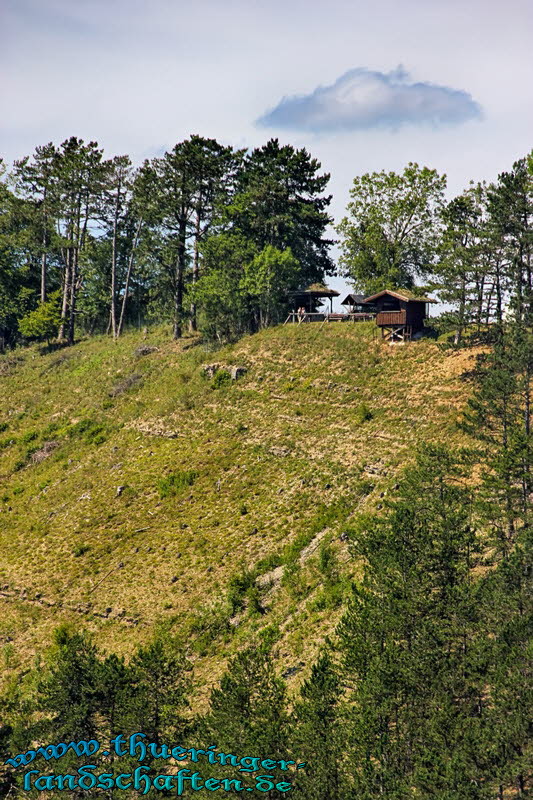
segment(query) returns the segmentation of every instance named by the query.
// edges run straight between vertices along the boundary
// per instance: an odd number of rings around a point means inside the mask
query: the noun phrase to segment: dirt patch
[[[137,386],[139,386],[142,381],[142,375],[135,373],[125,378],[114,386],[110,391],[109,394],[111,397],[115,397]]]

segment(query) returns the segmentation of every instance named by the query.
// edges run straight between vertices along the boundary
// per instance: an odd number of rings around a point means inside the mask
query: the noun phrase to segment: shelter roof
[[[366,298],[364,302],[371,302],[384,295],[390,295],[399,299],[407,302],[411,301],[416,302],[435,303],[438,301],[412,290],[400,289],[391,290],[387,289],[379,292]]]
[[[357,294],[349,293],[340,304],[344,305],[348,305],[363,304],[366,302],[365,296],[361,294]]]
[[[318,298],[321,297],[337,297],[340,293],[333,289],[329,288],[323,284],[315,283],[304,289],[300,289],[290,292],[290,296],[306,296]]]

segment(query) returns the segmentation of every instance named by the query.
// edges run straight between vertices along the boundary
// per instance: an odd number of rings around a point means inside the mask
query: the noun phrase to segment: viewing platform
[[[290,313],[283,324],[291,323],[300,324],[314,322],[345,322],[349,321],[354,322],[373,320],[375,315],[371,313],[345,313],[323,312],[311,312],[299,313],[294,311]]]

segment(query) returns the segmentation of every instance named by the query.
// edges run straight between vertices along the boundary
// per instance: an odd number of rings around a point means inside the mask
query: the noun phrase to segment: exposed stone
[[[41,448],[32,454],[31,458],[31,462],[35,464],[41,462],[45,459],[50,456],[53,451],[59,446],[59,442],[55,441],[46,441]]]
[[[247,370],[244,366],[236,365],[229,366],[218,363],[211,364],[202,365],[202,370],[205,375],[210,378],[213,378],[218,371],[223,369],[228,372],[232,380],[237,380],[245,374]]]
[[[232,380],[237,380],[245,374],[246,374],[246,368],[242,366],[232,366],[230,369],[230,375]]]
[[[202,370],[207,377],[213,378],[216,373],[221,367],[222,365],[218,363],[203,365]]]
[[[134,352],[134,357],[140,357],[148,355],[154,352],[158,352],[159,348],[154,346],[140,345]]]
[[[291,454],[291,450],[289,447],[285,446],[277,447],[279,446],[274,446],[269,449],[269,451],[272,455],[280,457],[285,457]]]

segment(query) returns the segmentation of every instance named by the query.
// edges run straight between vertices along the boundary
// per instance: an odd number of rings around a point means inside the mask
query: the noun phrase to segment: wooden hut
[[[382,336],[390,341],[404,341],[412,338],[414,334],[422,330],[424,326],[424,321],[427,315],[427,305],[438,301],[411,290],[398,289],[400,290],[385,290],[366,298],[365,302],[374,304],[377,308],[376,325],[381,328]]]
[[[330,312],[332,312],[332,306],[333,298],[339,296],[339,292],[329,288],[322,284],[315,283],[306,288],[293,291],[288,294],[288,298],[293,310],[289,315],[288,319],[294,317],[293,321],[299,321],[298,309],[305,309],[305,313],[306,321],[319,321],[324,319],[327,314],[327,310],[319,309],[321,305],[329,300]]]
[[[371,303],[367,303],[364,294],[347,294],[343,301],[341,299],[341,306],[348,306],[348,314],[363,314],[366,312],[370,312],[374,311],[374,305]]]
[[[373,303],[367,302],[364,295],[359,294],[349,293],[340,304],[347,307],[347,314],[352,318],[370,319],[375,315],[376,309]]]

